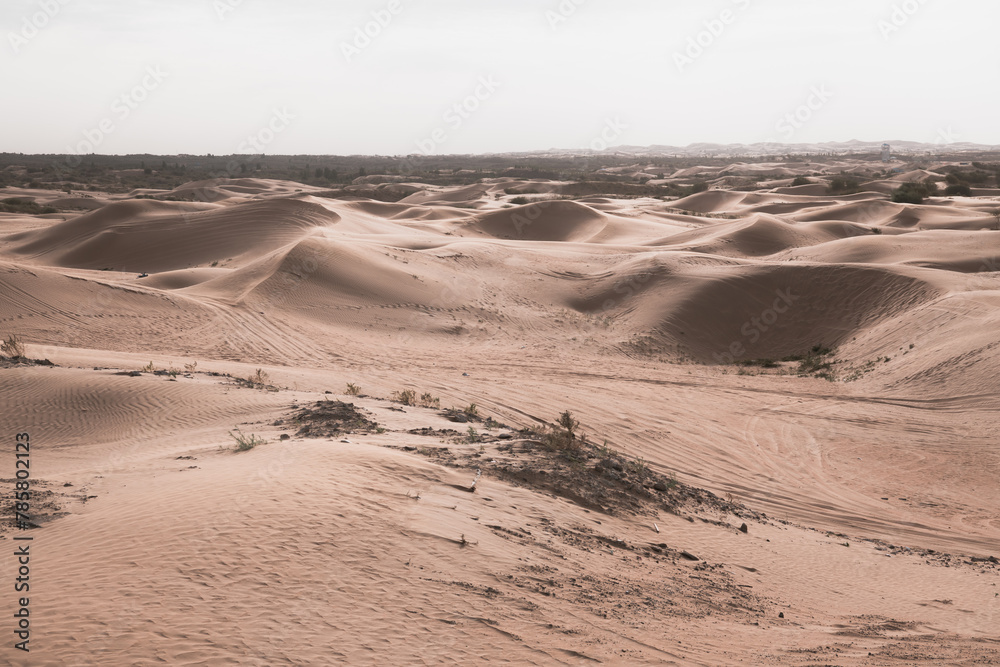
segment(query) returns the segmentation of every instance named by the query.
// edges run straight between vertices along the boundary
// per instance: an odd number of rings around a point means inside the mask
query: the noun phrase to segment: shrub
[[[408,406],[412,406],[416,404],[416,391],[409,389],[405,390],[399,391],[393,393],[391,400]]]
[[[431,395],[429,392],[424,392],[420,398],[420,402],[423,407],[434,408],[440,407],[440,399]]]
[[[812,184],[812,181],[807,178],[803,176],[799,176],[794,179],[791,186],[802,186]]]
[[[12,359],[20,359],[25,357],[26,352],[22,341],[15,335],[10,335],[6,340],[0,343],[0,353]]]
[[[860,182],[856,179],[844,176],[839,176],[832,179],[828,189],[831,194],[852,194],[860,191]]]
[[[911,182],[907,182],[892,192],[892,201],[898,203],[922,204],[925,198],[937,193],[936,185]]]
[[[57,213],[59,209],[49,206],[42,206],[30,199],[14,198],[7,198],[0,201],[0,212],[30,214],[34,215],[41,214]]]
[[[564,451],[575,451],[581,449],[587,444],[586,437],[577,435],[576,430],[579,426],[579,422],[573,418],[569,411],[564,411],[559,419],[558,426],[551,426],[542,436],[542,442],[548,449]]]
[[[241,452],[248,451],[259,445],[267,444],[266,440],[259,438],[254,434],[247,436],[238,429],[229,433],[232,438],[233,437],[237,444],[236,447],[236,452]]]
[[[516,205],[526,205],[532,202],[526,197],[522,196],[518,196],[510,200],[510,203]]]
[[[246,381],[250,386],[256,388],[261,387],[259,388],[267,387],[270,382],[269,374],[258,367],[255,372],[255,373],[248,377]]]
[[[472,403],[463,410],[465,415],[470,418],[479,418],[479,413],[478,408],[476,404]]]
[[[946,188],[945,193],[946,196],[956,196],[971,197],[972,195],[971,187],[968,184],[960,183],[950,185]]]
[[[353,383],[347,383],[346,390],[345,394],[352,396],[359,396],[361,390],[359,386]]]

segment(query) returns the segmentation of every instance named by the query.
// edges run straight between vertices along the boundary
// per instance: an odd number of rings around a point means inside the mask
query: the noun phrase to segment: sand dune
[[[423,185],[375,175],[335,193],[288,181],[217,179],[105,199],[30,190],[32,198],[95,209],[0,218],[0,337],[20,335],[30,358],[51,360],[51,367],[0,359],[0,421],[32,433],[36,507],[38,649],[30,665],[471,664],[490,659],[522,664],[994,664],[1000,563],[1000,489],[996,486],[1000,300],[1000,239],[991,198],[933,198],[920,205],[892,203],[882,191],[830,196],[824,184],[748,191],[710,190],[679,199],[601,195],[510,206],[516,193],[558,196],[564,182],[500,178],[465,186]],[[842,157],[819,164],[788,162],[680,169],[671,178],[863,173],[859,163]],[[564,451],[538,433],[571,410],[587,440]],[[321,411],[347,410],[363,418],[317,437],[304,426]],[[268,441],[237,454],[231,432],[238,428]],[[389,186],[408,196],[392,204],[363,197]],[[640,163],[614,168],[644,178],[658,170]],[[5,646],[5,662],[29,665]]]
[[[607,223],[606,216],[582,204],[570,201],[554,200],[550,202],[544,202],[486,213],[478,216],[469,226],[494,238],[539,241],[548,241],[579,242],[588,240],[602,231]]]
[[[829,223],[795,224],[774,216],[753,214],[746,220],[720,223],[697,230],[683,233],[660,240],[658,244],[667,245],[716,255],[752,257],[769,256],[791,248],[819,245],[838,239],[871,232],[858,226]]]
[[[150,202],[113,204],[100,210],[43,231],[25,234],[13,248],[13,252],[35,262],[68,267],[99,269],[109,267],[119,270],[165,271],[181,269],[222,259],[251,258],[307,235],[315,228],[335,224],[339,217],[320,206],[294,200],[272,200],[209,210],[187,210],[179,214],[175,205],[164,202]]]

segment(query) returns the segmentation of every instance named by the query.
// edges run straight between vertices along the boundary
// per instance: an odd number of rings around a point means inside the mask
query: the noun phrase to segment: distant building
[[[891,147],[888,143],[884,143],[881,148],[881,158],[882,162],[887,162],[891,161]]]

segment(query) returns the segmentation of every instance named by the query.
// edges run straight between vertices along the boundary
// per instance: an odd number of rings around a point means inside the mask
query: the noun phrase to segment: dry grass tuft
[[[14,335],[10,335],[6,340],[0,343],[0,353],[14,360],[26,358],[26,353],[24,345],[18,336]]]
[[[403,405],[410,406],[416,405],[416,391],[409,389],[406,390],[394,392],[391,398],[392,401],[400,403]]]

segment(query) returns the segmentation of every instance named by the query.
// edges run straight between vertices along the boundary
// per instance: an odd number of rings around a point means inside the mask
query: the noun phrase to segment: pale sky
[[[0,152],[352,154],[469,153],[658,144],[912,140],[930,143],[964,141],[999,145],[1000,2],[988,0],[384,0],[4,0],[0,5]]]

